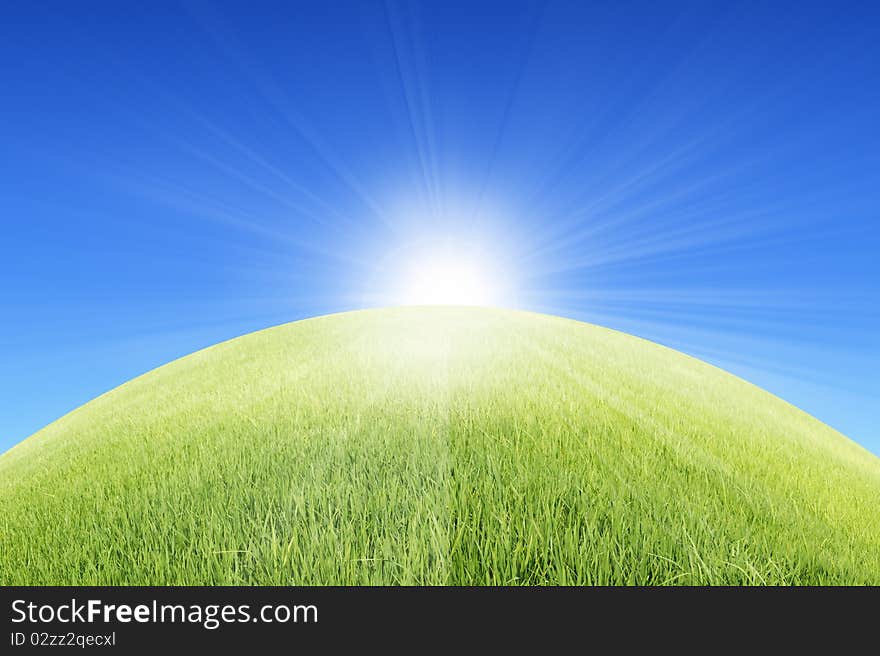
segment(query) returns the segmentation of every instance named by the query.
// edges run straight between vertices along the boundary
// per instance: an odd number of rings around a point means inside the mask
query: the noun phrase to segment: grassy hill
[[[0,457],[0,584],[880,584],[880,459],[789,404],[710,365],[632,336],[560,318],[511,311],[454,308],[407,308],[332,315],[276,327],[208,348],[139,377],[72,412]]]

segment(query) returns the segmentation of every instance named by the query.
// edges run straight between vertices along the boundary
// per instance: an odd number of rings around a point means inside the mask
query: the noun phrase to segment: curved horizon
[[[275,324],[204,346],[145,371],[99,394],[80,405],[69,410],[10,447],[0,455],[2,457],[62,419],[101,398],[128,384],[176,362],[214,348],[243,338],[286,326],[323,319],[348,315],[393,310],[417,311],[421,309],[441,309],[445,308],[466,312],[471,310],[521,314],[569,321],[573,323],[589,326],[643,341],[701,363],[754,387],[759,390],[799,411],[863,449],[872,456],[880,457],[844,433],[811,414],[806,410],[746,379],[710,362],[655,341],[602,325],[562,316],[511,307],[444,304],[408,304],[383,307],[372,307],[332,312]]]

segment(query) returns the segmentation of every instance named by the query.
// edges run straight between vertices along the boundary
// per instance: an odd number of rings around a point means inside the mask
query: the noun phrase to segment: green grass
[[[206,349],[137,378],[60,419],[0,457],[0,584],[880,584],[880,460],[797,408],[737,378],[682,354],[624,334],[559,318],[509,311],[453,308],[409,308],[333,315],[272,328]]]

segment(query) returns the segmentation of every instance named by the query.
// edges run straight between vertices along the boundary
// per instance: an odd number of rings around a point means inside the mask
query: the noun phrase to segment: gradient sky
[[[469,2],[14,3],[3,7],[0,45],[0,452],[87,400],[151,368],[213,343],[280,322],[381,303],[399,259],[417,245],[449,240],[487,251],[511,277],[520,307],[577,318],[630,332],[703,358],[770,390],[880,454],[880,226],[880,5],[839,3]]]

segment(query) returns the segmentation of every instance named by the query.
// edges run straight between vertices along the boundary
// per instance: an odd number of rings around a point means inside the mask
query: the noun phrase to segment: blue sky
[[[515,284],[519,306],[608,325],[696,355],[771,390],[880,454],[880,347],[880,128],[880,10],[874,4],[505,2],[22,3],[5,8],[0,34],[0,452],[84,402],[140,373],[212,343],[277,323],[378,303],[396,260],[416,243],[450,240],[491,251]]]

